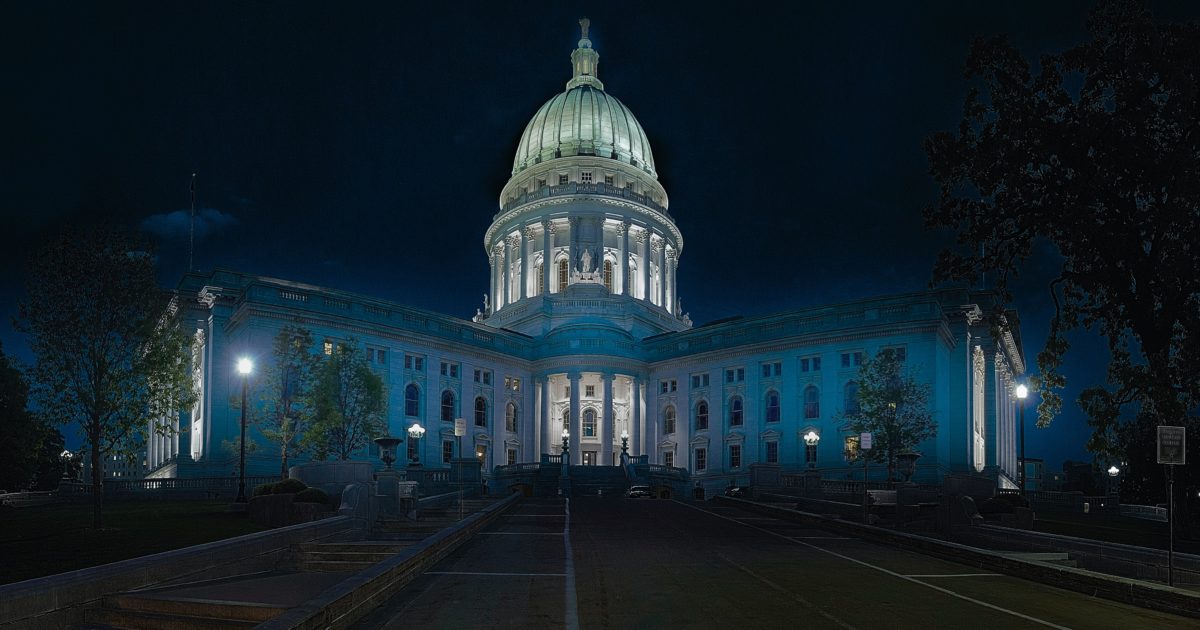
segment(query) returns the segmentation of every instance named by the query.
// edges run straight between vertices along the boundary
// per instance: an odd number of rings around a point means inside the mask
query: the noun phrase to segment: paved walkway
[[[671,501],[583,498],[572,500],[527,500],[360,622],[361,627],[386,628],[580,628],[788,627],[860,629],[897,628],[1196,628],[1197,621],[1124,605],[1042,585],[722,506]]]

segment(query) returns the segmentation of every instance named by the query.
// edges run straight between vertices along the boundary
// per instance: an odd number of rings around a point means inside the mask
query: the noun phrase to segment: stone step
[[[391,552],[361,552],[339,551],[305,551],[297,554],[296,558],[297,562],[322,561],[359,562],[376,563],[391,557],[395,554]]]
[[[308,560],[303,560],[294,562],[295,568],[303,572],[339,573],[352,572],[358,572],[377,563],[373,561],[368,561],[362,562],[358,561]]]
[[[148,612],[191,617],[198,617],[242,621],[261,622],[269,620],[282,613],[287,608],[255,603],[211,600],[127,593],[102,597],[102,608],[132,612]]]
[[[334,552],[395,553],[408,546],[391,542],[369,541],[364,541],[333,543],[301,543],[296,546],[297,551],[304,552]]]
[[[160,630],[166,628],[174,630],[229,630],[255,627],[261,622],[168,614],[151,612],[101,608],[85,610],[85,627],[100,627],[127,630]]]
[[[1068,552],[1010,552],[1002,554],[1008,557],[1021,560],[1050,563],[1062,566],[1073,567],[1078,567],[1078,562],[1070,558]]]

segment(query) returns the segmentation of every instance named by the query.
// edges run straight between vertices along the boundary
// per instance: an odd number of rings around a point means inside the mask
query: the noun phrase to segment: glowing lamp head
[[[811,430],[805,434],[803,438],[808,445],[814,445],[818,443],[820,438],[819,434]]]
[[[1023,384],[1017,386],[1016,390],[1016,394],[1017,398],[1024,400],[1028,395],[1028,388]]]
[[[239,374],[248,375],[253,371],[253,364],[252,360],[246,357],[238,358],[237,365],[237,370]]]
[[[414,422],[409,428],[407,432],[409,436],[416,439],[420,439],[426,431],[419,423]]]
[[[1113,465],[1107,471],[1110,476],[1115,477],[1119,474],[1120,470],[1117,466]]]
[[[568,430],[564,428],[561,433],[562,438],[565,439],[569,438],[570,434]]]
[[[625,440],[629,438],[629,434],[627,430],[622,430],[621,435],[621,439]]]

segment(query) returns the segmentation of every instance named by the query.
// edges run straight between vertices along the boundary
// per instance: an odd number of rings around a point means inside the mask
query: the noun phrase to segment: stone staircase
[[[440,506],[418,509],[416,520],[408,519],[378,519],[370,534],[370,540],[375,541],[401,542],[411,544],[458,522],[460,514],[464,518],[493,503],[495,499],[467,499],[461,500],[461,511],[459,501]]]
[[[96,630],[101,629],[140,629],[155,630],[164,628],[192,630],[251,628],[284,612],[288,607],[235,602],[199,601],[151,595],[120,594],[103,597],[101,607],[85,611],[85,623],[74,625],[76,629]]]
[[[570,478],[572,495],[577,497],[590,496],[598,496],[615,498],[622,497],[629,486],[625,472],[620,466],[570,466]]]
[[[307,572],[357,572],[392,556],[410,545],[412,541],[370,541],[331,543],[302,543],[294,549],[292,557],[279,565],[279,569]]]
[[[1079,563],[1075,560],[1070,558],[1068,553],[1064,552],[1005,552],[1001,554],[1014,559],[1052,564],[1069,567],[1077,567]]]

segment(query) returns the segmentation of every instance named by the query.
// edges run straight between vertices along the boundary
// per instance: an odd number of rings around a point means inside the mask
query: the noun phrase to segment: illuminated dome
[[[574,73],[564,92],[553,97],[541,106],[524,129],[514,160],[513,171],[514,175],[533,165],[558,158],[583,155],[614,159],[638,168],[657,178],[652,153],[643,128],[629,109],[615,97],[606,93],[596,74],[599,55],[593,48],[585,27],[577,48],[571,55]]]

